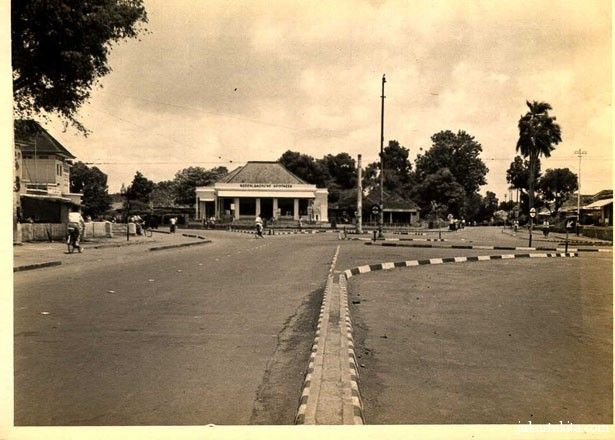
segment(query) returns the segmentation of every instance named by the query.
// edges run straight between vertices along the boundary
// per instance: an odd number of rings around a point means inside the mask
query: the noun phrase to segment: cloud
[[[150,0],[145,2],[150,17],[149,34],[114,47],[111,58],[113,73],[102,80],[104,88],[94,92],[91,104],[81,111],[82,119],[95,133],[86,139],[60,134],[80,159],[106,157],[118,162],[140,161],[142,165],[100,166],[109,176],[112,190],[140,168],[154,180],[170,178],[180,167],[226,161],[275,159],[289,148],[319,157],[332,152],[363,153],[365,163],[376,160],[379,147],[381,76],[386,73],[385,139],[397,139],[415,155],[419,147],[430,147],[430,136],[441,129],[466,130],[482,143],[489,171],[489,187],[499,195],[506,189],[505,172],[515,153],[517,119],[525,112],[526,99],[551,102],[566,137],[553,158],[559,164],[575,165],[573,150],[582,144],[593,154],[611,158],[610,98],[611,94],[610,2],[558,2],[402,1],[270,2],[174,1]],[[149,160],[165,159],[170,165],[144,165]],[[595,187],[611,185],[610,172]]]

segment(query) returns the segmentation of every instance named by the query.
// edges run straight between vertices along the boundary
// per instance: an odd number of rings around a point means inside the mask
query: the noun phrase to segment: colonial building
[[[30,219],[36,222],[57,223],[66,223],[69,210],[80,206],[82,194],[70,193],[70,170],[74,156],[34,120],[15,120],[15,138],[16,170],[15,189],[19,196],[18,210],[22,219]]]
[[[296,176],[278,162],[250,161],[245,165],[234,170],[212,186],[196,187],[196,219],[207,219],[214,217],[218,220],[229,221],[244,218],[254,218],[257,213],[264,219],[287,220],[302,220],[328,222],[327,205],[328,190],[309,183]]]

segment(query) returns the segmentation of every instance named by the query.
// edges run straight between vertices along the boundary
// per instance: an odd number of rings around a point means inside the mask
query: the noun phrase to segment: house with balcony
[[[75,156],[45,130],[38,122],[31,120],[16,120],[14,126],[14,135],[16,163],[14,191],[18,194],[15,208],[19,222],[25,221],[37,223],[67,223],[69,211],[80,208],[82,194],[70,192],[70,170]]]

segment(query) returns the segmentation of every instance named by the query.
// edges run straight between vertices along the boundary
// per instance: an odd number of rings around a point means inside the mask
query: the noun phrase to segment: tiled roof
[[[308,183],[296,176],[288,170],[279,162],[270,162],[250,161],[245,165],[234,170],[217,182],[220,183],[262,183],[285,184],[306,184]]]
[[[22,153],[33,153],[36,151],[37,154],[54,154],[71,159],[76,158],[68,150],[48,133],[38,122],[31,120],[14,120],[15,144],[21,149]]]
[[[418,212],[419,208],[418,206],[414,201],[405,199],[398,195],[393,193],[387,193],[385,190],[383,199],[384,211],[391,209],[417,210]],[[379,204],[379,188],[376,188],[363,198],[363,206],[375,205]]]

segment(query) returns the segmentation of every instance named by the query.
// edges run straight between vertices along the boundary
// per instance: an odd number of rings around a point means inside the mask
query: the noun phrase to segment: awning
[[[70,203],[72,204],[79,205],[75,203],[69,198],[67,198],[59,196],[48,195],[30,194],[22,194],[21,197],[29,198],[34,199],[50,201],[55,201],[65,203]]]
[[[583,207],[582,208],[582,209],[587,210],[597,210],[603,207],[613,203],[613,199],[612,198],[608,199],[599,200]]]

